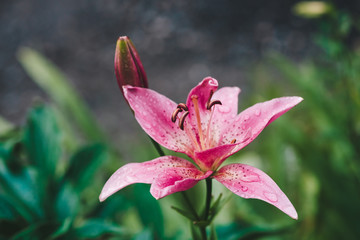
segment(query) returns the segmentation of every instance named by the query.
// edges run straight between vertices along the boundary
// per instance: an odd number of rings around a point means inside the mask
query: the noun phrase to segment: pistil
[[[198,97],[197,95],[193,95],[192,97],[191,95],[191,99],[194,105],[195,114],[197,123],[199,136],[200,140],[201,149],[203,149],[205,148],[204,143],[204,138],[202,130],[200,115],[199,107],[198,102]]]

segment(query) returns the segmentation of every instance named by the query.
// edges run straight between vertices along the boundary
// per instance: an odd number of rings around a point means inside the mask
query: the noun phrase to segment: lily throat
[[[197,95],[192,95],[190,98],[194,108],[189,109],[187,105],[183,103],[178,104],[177,108],[174,111],[171,116],[171,120],[174,124],[178,119],[178,126],[181,130],[185,131],[191,140],[194,146],[196,151],[201,151],[206,150],[212,148],[214,143],[212,139],[211,124],[214,111],[216,105],[222,105],[221,100],[211,100],[214,93],[213,91],[210,91],[210,95],[205,105],[206,106],[199,106],[199,99]],[[193,120],[193,124],[189,124],[189,121],[184,122],[189,119],[189,113],[196,118]],[[206,111],[209,111],[209,113],[201,114],[201,107],[205,107]]]

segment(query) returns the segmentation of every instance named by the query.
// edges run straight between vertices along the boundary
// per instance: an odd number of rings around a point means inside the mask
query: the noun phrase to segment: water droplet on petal
[[[245,182],[259,182],[260,180],[258,176],[259,175],[253,175],[247,174],[247,175],[245,174],[241,176],[241,180]]]
[[[152,128],[151,124],[145,122],[144,125],[143,123],[144,128],[148,129]]]
[[[255,113],[256,116],[260,116],[261,115],[261,111],[260,110],[256,110]]]
[[[277,196],[274,194],[269,192],[265,192],[263,193],[266,199],[272,202],[277,202],[278,200]]]
[[[219,111],[219,112],[224,113],[229,113],[231,110],[231,108],[227,106],[220,106],[218,107]]]
[[[244,121],[250,120],[248,119],[250,118],[249,115],[245,115],[244,117]]]
[[[244,186],[241,187],[241,188],[243,192],[246,192],[248,189],[248,187]]]

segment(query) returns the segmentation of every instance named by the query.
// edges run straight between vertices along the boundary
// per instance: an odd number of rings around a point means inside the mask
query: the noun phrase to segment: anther
[[[210,108],[209,108],[211,101],[211,99],[213,95],[214,91],[212,89],[210,92],[210,95],[206,103],[206,107],[209,111]]]
[[[215,100],[211,102],[209,103],[211,104],[207,105],[207,110],[210,110],[213,106],[217,104],[222,105],[221,101],[219,100]]]
[[[210,92],[210,95],[206,104],[206,109],[209,110],[213,107],[212,106],[216,105],[217,104],[222,105],[221,101],[219,100],[217,100],[211,101],[212,95],[213,97],[214,92],[212,89]]]
[[[182,103],[179,103],[177,107],[178,108],[179,108],[185,111],[188,111],[188,106],[187,108],[186,104]]]
[[[177,116],[179,113],[183,111],[181,108],[176,108],[174,112],[173,111],[171,118],[171,120],[174,124],[176,122]]]
[[[182,130],[184,130],[184,123],[186,116],[190,113],[187,111],[185,111],[181,117],[179,121],[179,128]]]
[[[234,139],[231,141],[231,145],[232,144],[236,143],[236,139]]]

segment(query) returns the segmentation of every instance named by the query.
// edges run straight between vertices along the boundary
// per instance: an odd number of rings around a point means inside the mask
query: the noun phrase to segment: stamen
[[[207,110],[210,110],[213,106],[217,104],[222,105],[221,101],[219,100],[215,100],[211,102],[210,103],[207,107]]]
[[[210,92],[210,95],[208,99],[206,104],[206,108],[209,109],[208,106],[210,105],[211,99],[214,93],[214,92],[212,89]]]
[[[176,108],[174,112],[173,111],[171,118],[171,120],[174,124],[176,122],[177,116],[179,113],[183,111],[181,108]]]
[[[183,111],[188,111],[188,106],[187,108],[186,104],[182,103],[179,103],[177,107],[178,108],[185,110]]]
[[[184,130],[184,123],[186,116],[190,113],[187,111],[185,112],[184,112],[179,121],[179,128],[182,130]]]
[[[222,105],[221,101],[219,100],[217,100],[211,101],[211,99],[214,93],[215,92],[211,90],[210,93],[210,95],[206,104],[207,111],[208,109],[209,111],[212,107],[213,106],[217,104]]]
[[[234,139],[231,141],[231,145],[232,144],[236,143],[236,139]]]
[[[200,143],[203,150],[204,148],[204,139],[202,129],[200,115],[198,101],[198,97],[197,95],[193,95],[192,97],[191,95],[191,99],[194,105],[194,108],[197,122],[199,135],[200,139]]]
[[[210,117],[208,121],[207,129],[206,134],[206,138],[207,148],[211,148],[212,144],[212,139],[210,133],[210,129],[213,116],[214,112],[212,108],[211,112]]]

